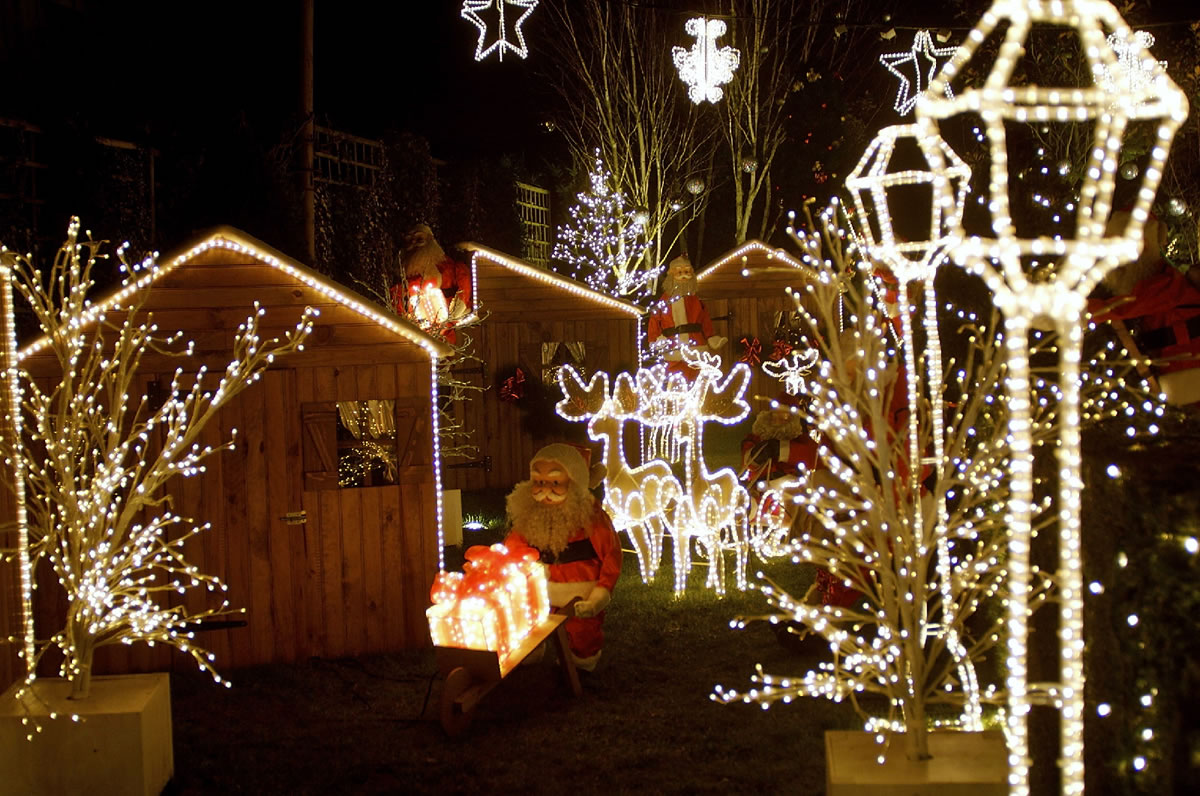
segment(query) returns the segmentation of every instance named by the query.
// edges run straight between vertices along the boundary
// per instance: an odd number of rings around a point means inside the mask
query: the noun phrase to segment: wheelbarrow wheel
[[[467,729],[472,719],[472,710],[464,711],[461,705],[457,704],[457,699],[472,686],[472,676],[464,667],[457,667],[449,672],[444,681],[441,699],[441,723],[446,733],[452,737],[460,734]]]

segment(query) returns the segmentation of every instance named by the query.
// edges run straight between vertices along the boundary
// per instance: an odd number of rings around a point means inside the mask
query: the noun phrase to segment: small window
[[[398,484],[398,469],[396,435],[395,401],[390,400],[337,402],[337,421],[338,483],[340,487],[361,487]]]
[[[405,482],[405,470],[429,465],[422,441],[428,438],[428,404],[422,406],[410,399],[371,399],[355,401],[307,403],[302,406],[304,432],[303,445],[304,489],[311,491],[331,489],[388,486]]]

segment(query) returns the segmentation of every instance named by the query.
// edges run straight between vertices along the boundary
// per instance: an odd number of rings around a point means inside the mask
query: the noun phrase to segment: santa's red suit
[[[698,372],[683,362],[677,349],[685,340],[695,347],[707,348],[709,339],[714,337],[713,325],[703,301],[697,295],[670,297],[664,294],[656,305],[648,320],[647,337],[651,351],[663,351],[669,371],[685,373],[692,379]]]
[[[815,468],[817,461],[817,444],[807,433],[790,440],[782,440],[751,434],[744,439],[742,446],[744,471],[748,473],[748,480],[752,483],[763,481],[772,481],[781,477],[797,477],[802,463],[808,472]]]
[[[1161,359],[1200,354],[1200,290],[1177,269],[1168,265],[1158,273],[1137,282],[1126,299],[1089,300],[1089,307],[1095,314],[1092,318],[1097,322],[1142,318],[1136,339],[1141,354],[1152,359]],[[1164,389],[1172,403],[1187,404],[1196,401],[1195,389],[1177,390],[1174,397],[1169,386],[1173,379],[1170,374],[1177,374],[1173,380],[1180,383],[1186,378],[1181,373],[1197,368],[1200,363],[1195,358],[1162,363],[1160,369]]]
[[[621,572],[622,555],[619,539],[606,512],[597,504],[588,528],[579,528],[568,537],[567,547],[557,555],[547,550],[539,550],[542,562],[547,564],[551,605],[558,607],[566,605],[576,597],[586,600],[597,586],[612,592]],[[592,617],[570,617],[565,624],[571,651],[577,659],[588,659],[599,654],[603,645],[603,625],[606,612],[602,610]],[[518,530],[512,530],[506,540],[506,544],[511,541],[528,544]]]

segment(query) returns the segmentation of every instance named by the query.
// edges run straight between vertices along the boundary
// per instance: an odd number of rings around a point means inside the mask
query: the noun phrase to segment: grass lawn
[[[669,549],[664,568],[653,585],[641,584],[635,558],[627,553],[622,578],[607,616],[605,654],[595,673],[582,673],[584,694],[573,699],[551,660],[518,668],[482,700],[465,735],[448,740],[435,718],[440,685],[432,651],[272,666],[232,672],[233,689],[221,688],[197,673],[172,676],[176,773],[167,793],[775,793],[820,794],[824,785],[823,731],[861,726],[849,705],[810,700],[769,709],[746,705],[719,706],[708,698],[715,684],[744,689],[757,661],[776,674],[801,674],[818,660],[786,650],[765,623],[738,632],[727,625],[733,615],[762,612],[764,603],[758,592],[732,593],[720,600],[703,589],[703,561],[691,574],[687,596],[673,598]],[[802,592],[813,572],[808,568],[775,563],[771,575]]]

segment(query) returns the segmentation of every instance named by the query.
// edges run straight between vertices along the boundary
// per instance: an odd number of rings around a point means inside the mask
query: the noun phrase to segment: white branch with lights
[[[78,240],[79,222],[73,219],[66,242],[44,277],[26,257],[12,258],[16,286],[33,309],[62,378],[46,391],[30,375],[22,373],[26,476],[29,542],[22,554],[32,562],[46,558],[66,593],[65,627],[47,633],[51,645],[63,651],[62,676],[71,681],[74,698],[87,696],[94,650],[110,644],[161,643],[181,649],[220,682],[210,654],[194,643],[196,622],[231,612],[227,601],[192,614],[183,604],[169,605],[166,596],[196,588],[219,594],[226,588],[216,577],[200,572],[185,559],[185,542],[210,527],[175,513],[163,488],[177,476],[190,477],[204,473],[206,457],[234,445],[202,446],[199,435],[225,403],[256,382],[277,356],[302,347],[317,311],[306,308],[295,328],[282,338],[262,341],[257,334],[263,311],[259,306],[238,328],[225,372],[210,374],[200,365],[192,378],[183,364],[175,369],[160,407],[137,395],[141,361],[148,352],[179,355],[184,364],[195,348],[178,333],[163,336],[149,314],[140,312],[142,299],[132,287],[149,284],[158,265],[152,260],[129,266],[118,249],[127,300],[96,315],[87,296],[102,243]]]

